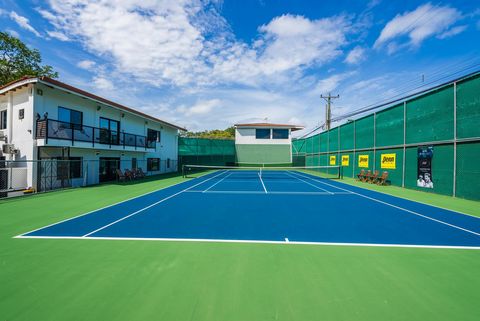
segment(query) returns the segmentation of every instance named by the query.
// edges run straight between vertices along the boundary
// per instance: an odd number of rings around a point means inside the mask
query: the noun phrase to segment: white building
[[[235,124],[235,136],[236,162],[241,165],[243,164],[256,165],[268,165],[281,164],[288,165],[292,163],[291,132],[303,129],[303,127],[294,125],[284,124],[260,123],[245,123],[243,124]]]
[[[116,169],[142,168],[145,173],[154,174],[177,171],[178,134],[183,128],[47,77],[26,77],[6,85],[0,88],[0,155],[0,160],[16,161],[14,167],[8,171],[8,190],[22,189],[28,186],[40,191],[60,187],[88,185],[116,179]],[[70,163],[67,178],[59,182],[59,172],[63,171],[61,163]],[[60,162],[39,162],[39,160],[55,160]],[[4,166],[10,162],[0,162]],[[0,186],[0,190],[5,190],[5,186]],[[4,170],[3,181],[6,175]],[[57,168],[44,168],[46,166]]]

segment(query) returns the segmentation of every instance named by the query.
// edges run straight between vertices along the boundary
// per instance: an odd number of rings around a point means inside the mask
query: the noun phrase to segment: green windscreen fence
[[[387,172],[389,184],[430,192],[476,200],[480,200],[480,72],[451,82],[416,97],[403,100],[385,109],[355,120],[351,120],[335,128],[310,137],[294,140],[292,151],[294,159],[303,157],[306,165],[342,165],[344,177],[355,177],[361,170]],[[419,159],[423,160],[425,150],[429,150],[429,161],[419,166]],[[424,173],[428,174],[428,183],[423,179]]]
[[[235,146],[236,152],[236,161],[238,165],[272,165],[287,166],[292,163],[291,144],[238,144]]]
[[[234,165],[236,160],[235,153],[235,140],[193,138],[179,137],[178,146],[178,157],[180,165],[188,165]]]

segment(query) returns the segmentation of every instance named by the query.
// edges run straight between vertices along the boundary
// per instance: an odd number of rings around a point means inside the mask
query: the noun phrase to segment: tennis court
[[[125,239],[195,241],[335,244],[380,246],[447,247],[480,248],[480,219],[475,217],[344,184],[338,179],[337,174],[323,175],[315,168],[273,168],[267,170],[223,167],[209,172],[205,175],[88,213],[23,234],[17,237],[29,238]]]

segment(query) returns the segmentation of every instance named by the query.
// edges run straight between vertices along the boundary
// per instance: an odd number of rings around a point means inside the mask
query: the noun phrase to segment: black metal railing
[[[74,142],[85,142],[92,143],[92,146],[99,144],[114,146],[124,146],[139,148],[149,148],[153,149],[157,146],[155,141],[147,141],[147,137],[145,136],[121,132],[100,128],[48,119],[37,120],[36,133],[36,139],[49,139],[70,140],[74,146]]]

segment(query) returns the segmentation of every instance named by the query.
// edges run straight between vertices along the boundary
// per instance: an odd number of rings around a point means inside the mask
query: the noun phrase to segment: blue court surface
[[[270,171],[261,175],[255,171],[241,171],[219,170],[191,180],[119,203],[23,234],[17,237],[40,238],[119,239],[197,241],[335,244],[382,246],[406,246],[480,248],[480,219],[475,217],[344,184],[339,180],[325,179],[300,171]]]

